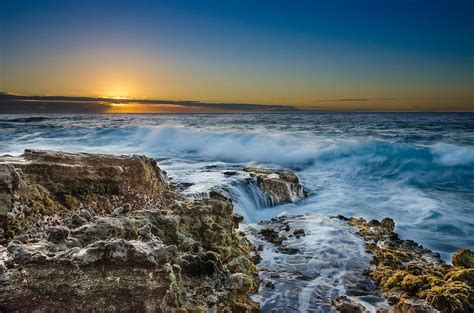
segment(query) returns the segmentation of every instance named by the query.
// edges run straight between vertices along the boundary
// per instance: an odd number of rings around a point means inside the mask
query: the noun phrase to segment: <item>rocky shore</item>
[[[444,312],[474,312],[474,252],[467,249],[457,249],[452,258],[452,265],[448,265],[441,260],[439,255],[410,240],[400,240],[394,230],[396,225],[392,219],[386,218],[381,221],[374,220],[369,221],[359,218],[351,218],[339,217],[358,229],[357,233],[365,240],[367,250],[373,255],[369,269],[368,274],[382,289],[386,297],[395,310],[399,312],[434,312],[438,310]]]
[[[0,311],[43,312],[57,311],[232,312],[280,311],[407,312],[474,312],[474,253],[462,248],[453,256],[452,265],[445,264],[438,255],[409,240],[400,240],[394,232],[395,224],[391,219],[367,221],[361,218],[329,217],[313,214],[279,217],[256,224],[241,225],[242,217],[235,213],[233,202],[222,193],[211,191],[201,198],[187,199],[169,181],[153,159],[140,156],[124,156],[27,150],[22,156],[0,156]],[[249,167],[239,170],[249,178],[273,205],[301,200],[308,195],[295,174],[289,171]],[[230,177],[241,175],[236,171],[227,171],[223,174]]]
[[[241,219],[233,213],[232,201],[212,192],[208,198],[188,202],[169,187],[155,161],[144,157],[139,157],[75,154],[28,150],[20,157],[2,157],[0,161],[0,241],[0,311],[44,312],[57,311],[182,311],[258,311],[258,306],[249,297],[258,289],[258,274],[254,263],[255,255],[250,244],[237,228]]]

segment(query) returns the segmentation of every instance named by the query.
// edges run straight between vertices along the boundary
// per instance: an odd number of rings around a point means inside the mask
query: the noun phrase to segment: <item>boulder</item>
[[[243,170],[256,178],[258,189],[260,189],[270,199],[273,204],[277,204],[295,202],[304,198],[307,196],[307,192],[299,182],[298,178],[292,171],[274,170],[265,168],[247,167]]]

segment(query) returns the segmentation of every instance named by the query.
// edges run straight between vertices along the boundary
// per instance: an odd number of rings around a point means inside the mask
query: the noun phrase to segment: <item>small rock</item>
[[[78,214],[73,214],[71,217],[71,223],[70,223],[72,228],[77,228],[84,225],[88,223],[88,221],[84,218],[82,217]]]
[[[234,227],[237,228],[239,227],[239,225],[244,219],[242,215],[235,213],[234,212],[232,216],[234,223]]]
[[[149,224],[146,224],[137,230],[138,235],[144,240],[148,240],[155,239],[155,237],[152,232]]]
[[[125,203],[122,207],[122,213],[125,214],[131,211],[132,208],[130,204],[129,203]]]
[[[293,235],[294,234],[296,238],[300,238],[301,236],[305,236],[305,232],[304,229],[296,229],[293,231]]]
[[[339,311],[343,313],[361,313],[363,312],[367,309],[362,305],[353,301],[347,297],[345,296],[340,296],[332,301],[333,306]]]
[[[291,255],[295,254],[300,253],[300,250],[298,248],[292,247],[281,247],[277,250],[280,252],[285,254],[289,254]]]
[[[88,222],[92,220],[92,216],[90,212],[86,210],[80,210],[77,214],[84,219],[88,221]]]
[[[263,236],[267,241],[278,245],[281,245],[283,240],[279,237],[278,232],[271,228],[266,228],[261,230],[260,230],[259,234]]]
[[[114,216],[118,216],[125,215],[131,211],[131,205],[127,203],[126,203],[121,207],[119,207],[113,210],[112,215]]]
[[[439,312],[432,307],[426,300],[418,299],[416,300],[408,299],[401,302],[397,305],[396,304],[396,309],[401,312],[408,313],[432,313]]]
[[[455,267],[456,266],[467,268],[474,268],[474,252],[468,249],[459,249],[457,250],[456,250],[452,257],[452,263]]]
[[[68,228],[63,226],[51,226],[53,227],[48,227],[47,231],[48,237],[47,236],[48,241],[54,242],[55,243],[59,243],[63,241],[68,238],[70,232]]]
[[[273,282],[271,281],[267,281],[265,285],[266,288],[275,289],[275,286]]]
[[[229,176],[227,177],[231,176],[235,176],[238,175],[238,172],[234,171],[227,171],[223,172],[224,176]]]

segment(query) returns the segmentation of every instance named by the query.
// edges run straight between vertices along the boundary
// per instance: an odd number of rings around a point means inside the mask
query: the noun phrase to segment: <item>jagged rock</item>
[[[243,170],[256,177],[258,188],[270,198],[273,203],[277,204],[295,202],[306,197],[307,196],[307,192],[299,182],[298,178],[292,171],[274,170],[263,168],[247,167]]]
[[[283,238],[279,236],[279,233],[273,229],[271,228],[265,228],[261,230],[260,229],[259,233],[266,241],[279,245],[281,245],[283,240]]]
[[[460,249],[455,252],[452,260],[453,266],[444,263],[437,254],[426,249],[412,241],[399,239],[394,232],[395,225],[394,220],[387,218],[380,221],[373,220],[368,222],[361,218],[341,218],[357,228],[359,234],[366,242],[366,248],[373,255],[372,264],[368,272],[369,276],[375,280],[382,288],[390,302],[398,312],[434,312],[438,310],[442,312],[474,312],[474,272],[471,261],[474,253],[468,249]]]
[[[26,150],[22,157],[0,157],[0,228],[2,232],[0,251],[0,311],[42,312],[59,311],[127,311],[151,312],[198,311],[248,312],[258,310],[258,306],[250,298],[250,294],[258,289],[259,282],[254,260],[255,254],[245,237],[237,228],[243,218],[234,214],[232,201],[216,193],[211,193],[209,198],[192,201],[186,200],[168,186],[154,160],[137,156],[115,156]]]
[[[195,254],[186,254],[182,256],[179,261],[179,265],[183,272],[189,274],[193,276],[199,276],[203,275],[208,276],[212,275],[223,268],[219,255],[213,252],[205,252],[207,253]]]
[[[55,243],[58,243],[68,238],[70,232],[68,228],[63,226],[52,226],[54,227],[49,227],[47,230],[48,240]]]
[[[30,230],[55,225],[53,221],[47,221],[52,217],[57,216],[61,218],[72,217],[81,207],[93,215],[105,215],[110,213],[114,207],[118,207],[126,203],[141,209],[152,206],[159,201],[170,201],[174,196],[153,159],[137,156],[112,156],[108,155],[79,153],[75,154],[58,152],[35,150],[25,150],[24,154],[19,157],[0,157],[0,226],[3,230],[7,238],[12,238],[20,233],[26,233]],[[75,217],[75,221],[83,222]]]
[[[343,313],[361,313],[366,311],[366,308],[362,305],[351,300],[347,297],[345,296],[341,296],[335,299],[334,299],[332,303],[335,308],[339,311]]]

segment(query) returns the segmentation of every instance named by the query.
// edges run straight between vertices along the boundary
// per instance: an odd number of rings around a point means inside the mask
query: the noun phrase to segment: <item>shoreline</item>
[[[51,308],[66,309],[64,301],[70,300],[80,308],[93,308],[93,304],[114,311],[128,308],[146,310],[180,308],[200,311],[216,310],[259,311],[259,306],[250,298],[263,284],[260,280],[258,266],[262,254],[248,240],[249,234],[237,229],[242,218],[234,213],[232,201],[212,190],[207,198],[189,200],[180,195],[165,179],[155,161],[146,157],[54,152],[26,150],[22,157],[0,157],[2,244],[0,254],[0,308],[30,310]],[[394,232],[394,220],[372,221],[340,217],[341,221],[355,228],[373,257],[367,275],[378,283],[390,305],[385,310],[406,311],[409,305],[431,309],[429,301],[438,309],[445,311],[467,312],[473,308],[473,271],[471,263],[453,261],[454,266],[445,265],[435,254],[432,260],[424,260],[431,253],[406,240],[401,242]],[[305,197],[304,189],[292,172],[252,168],[242,169],[256,180],[256,186],[271,199],[272,204],[296,201]],[[283,254],[299,255],[300,251],[281,246],[289,237],[280,237],[280,229],[270,232],[270,243]],[[354,310],[361,305],[337,296],[331,304],[342,311],[349,306]],[[378,243],[413,254],[399,261],[400,255],[390,256]],[[126,304],[118,296],[125,293],[137,295]],[[64,271],[77,278],[84,277],[74,283],[64,276]],[[414,261],[422,269],[413,273],[410,261]],[[465,250],[460,255],[472,258],[472,252]],[[146,292],[139,295],[133,291],[137,287]],[[192,301],[186,300],[192,293],[197,298]],[[86,287],[99,294],[98,300]],[[51,295],[37,291],[44,287]],[[134,273],[134,281],[130,279],[129,269]],[[23,303],[28,298],[35,299],[32,303]],[[428,300],[422,303],[415,302],[423,298]],[[448,276],[446,284],[440,277]],[[304,234],[317,230],[302,230]],[[306,236],[300,235],[297,239],[304,240]],[[390,269],[391,275],[382,274]],[[261,238],[269,237],[256,233]],[[114,277],[124,282],[115,282]],[[158,281],[149,277],[160,277]],[[396,283],[387,284],[388,279]]]

